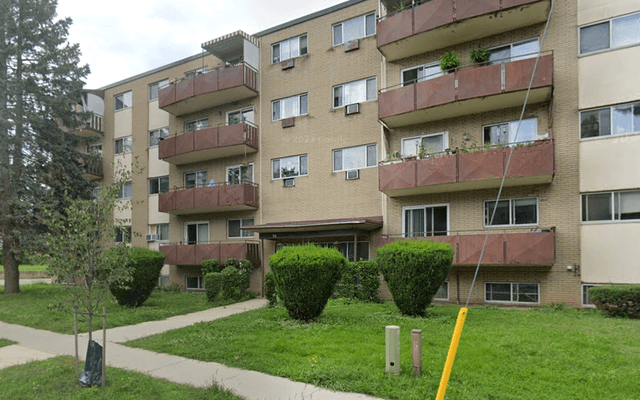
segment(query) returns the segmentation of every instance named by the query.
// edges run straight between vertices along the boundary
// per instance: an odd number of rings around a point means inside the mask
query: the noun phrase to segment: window
[[[164,80],[150,84],[149,87],[149,101],[153,101],[158,99],[159,93],[159,89],[160,89],[168,85],[169,83],[168,79],[164,79]]]
[[[510,144],[528,142],[532,142],[538,139],[537,118],[532,118],[528,119],[523,119],[520,124],[518,130],[518,121],[507,122],[483,127],[483,135],[484,143],[493,145],[502,144]]]
[[[293,96],[288,98],[276,100],[272,102],[272,120],[274,121],[306,114],[308,113],[308,94],[300,94],[302,95]]]
[[[336,46],[349,41],[373,35],[376,33],[376,22],[375,13],[372,13],[361,16],[333,25],[332,29],[333,31],[333,45]]]
[[[227,184],[253,183],[254,178],[253,173],[253,164],[249,164],[248,166],[243,166],[243,165],[227,167]]]
[[[441,69],[439,63],[436,62],[407,69],[401,71],[402,86],[409,86],[415,83],[420,82],[442,76],[444,72]]]
[[[333,152],[333,172],[357,169],[368,167],[376,166],[377,162],[377,144],[369,145],[359,146],[335,150]]]
[[[403,207],[403,237],[445,236],[448,234],[448,205],[438,205],[434,206],[417,206]]]
[[[185,122],[184,127],[184,131],[187,132],[191,132],[208,128],[209,125],[208,118],[203,118],[201,119],[195,120],[187,122]]]
[[[488,301],[512,302],[533,303],[539,303],[539,284],[523,283],[485,283],[485,300]]]
[[[121,243],[128,242],[131,240],[131,235],[132,233],[131,226],[124,226],[120,228],[116,228],[115,233],[115,237],[114,241],[117,243]]]
[[[301,36],[285,40],[281,42],[272,45],[272,63],[276,63],[290,59],[295,58],[299,56],[307,54],[307,35],[303,35]]]
[[[132,181],[127,181],[129,182],[125,182],[120,186],[118,195],[118,199],[124,199],[131,198],[132,196]]]
[[[169,225],[168,223],[166,224],[159,224],[155,226],[155,230],[157,237],[157,241],[168,241],[169,239]]]
[[[580,112],[580,118],[581,138],[585,138],[636,133],[640,133],[640,103],[628,103],[599,109]]]
[[[301,156],[296,156],[272,160],[272,179],[280,179],[308,175],[307,160],[307,155],[299,155]]]
[[[149,194],[152,195],[152,194],[165,193],[169,191],[169,176],[162,176],[160,177],[149,178]]]
[[[253,108],[248,108],[246,109],[227,113],[227,125],[231,125],[238,124],[245,122],[254,123],[255,114]]]
[[[539,38],[529,40],[489,49],[490,56],[488,65],[493,65],[530,58],[536,57],[540,51],[539,42]]]
[[[317,245],[331,248],[335,248],[341,252],[345,258],[354,263],[354,242],[350,241],[348,242],[326,242],[314,243]],[[369,242],[362,242],[358,241],[357,246],[357,261],[364,260],[369,260]]]
[[[117,95],[114,96],[114,107],[115,111],[118,111],[123,109],[130,108],[132,105],[132,93],[133,92],[130,91]]]
[[[587,194],[582,194],[582,222],[599,221],[640,220],[640,190],[631,190],[627,191]]]
[[[375,100],[377,95],[377,78],[373,77],[340,85],[333,88],[333,107],[336,108],[350,104],[359,103],[371,100]]]
[[[439,153],[444,151],[448,146],[448,135],[447,131],[442,133],[437,133],[425,135],[417,137],[402,139],[402,156],[405,157],[418,155],[420,152],[420,145],[426,153]]]
[[[204,278],[201,276],[187,276],[186,279],[186,289],[195,290],[203,290],[205,289],[204,284]]]
[[[123,137],[115,140],[115,148],[114,153],[116,154],[120,154],[127,153],[132,151],[132,137],[130,136],[126,136],[128,137]]]
[[[440,287],[434,296],[434,300],[438,300],[447,301],[449,300],[448,282],[446,280]]]
[[[188,78],[192,78],[196,76],[197,75],[202,74],[207,72],[207,67],[205,66],[192,71],[190,71],[185,73],[185,77]]]
[[[518,199],[500,200],[496,209],[495,215],[492,223],[490,224],[491,217],[496,201],[484,201],[485,215],[484,226],[499,226],[522,225],[530,225],[538,223],[538,198],[524,198]]]
[[[185,231],[185,242],[190,245],[197,244],[209,244],[209,224],[206,222],[198,222],[196,223],[187,223]]]
[[[164,127],[159,129],[153,130],[149,132],[149,147],[151,147],[158,146],[160,139],[164,139],[168,137],[169,135],[169,129],[168,127]]]
[[[586,284],[582,284],[582,305],[588,307],[595,307],[595,305],[589,296],[589,289],[598,285]]]
[[[233,238],[254,237],[254,233],[250,231],[241,230],[241,227],[248,226],[252,226],[254,223],[254,219],[245,219],[229,220],[227,221],[228,233],[228,238]]]
[[[184,176],[184,188],[204,187],[207,182],[207,171],[197,171],[199,172],[185,173]]]
[[[95,144],[91,145],[88,145],[86,149],[87,149],[87,154],[98,156],[102,157],[102,144]]]
[[[584,54],[601,50],[618,48],[638,44],[640,43],[640,13],[636,13],[601,22],[580,28],[580,54]]]

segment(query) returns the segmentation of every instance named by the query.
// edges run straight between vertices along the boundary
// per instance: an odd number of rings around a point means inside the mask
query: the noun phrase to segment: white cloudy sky
[[[308,1],[278,0],[96,0],[58,0],[58,17],[72,17],[73,21],[69,37],[70,43],[79,43],[82,53],[82,62],[90,65],[91,73],[87,80],[86,88],[97,88],[200,52],[200,44],[223,35],[239,30],[252,34],[290,20],[340,3],[345,0],[320,0]]]

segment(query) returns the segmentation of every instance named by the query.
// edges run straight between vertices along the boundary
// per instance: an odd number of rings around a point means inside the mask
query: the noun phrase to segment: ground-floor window
[[[434,300],[438,300],[447,301],[449,300],[449,288],[448,281],[445,281],[440,287],[436,293],[434,297]]]
[[[491,283],[487,282],[485,285],[485,301],[508,302],[533,303],[539,303],[539,284],[533,283]]]
[[[593,287],[597,285],[587,284],[582,284],[582,306],[589,307],[595,307],[595,305],[589,296],[589,290],[592,286]]]
[[[201,276],[187,276],[186,279],[186,288],[189,289],[200,290],[204,289],[204,278]]]
[[[354,242],[315,242],[314,245],[320,246],[334,248],[338,249],[348,261],[354,262]],[[362,260],[369,260],[369,242],[364,242],[357,242],[357,257],[355,260],[359,261]],[[278,243],[276,246],[276,252],[282,247],[290,245],[300,245],[298,244],[288,244]]]

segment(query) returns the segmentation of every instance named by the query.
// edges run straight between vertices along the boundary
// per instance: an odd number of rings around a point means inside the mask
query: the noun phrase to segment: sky
[[[94,1],[78,0],[58,0],[58,18],[71,17],[73,21],[68,37],[69,43],[79,43],[82,54],[81,64],[89,64],[91,72],[84,87],[90,89],[99,88],[129,77],[201,52],[201,43],[240,30],[252,34],[305,15],[340,3],[345,0],[318,0],[310,1],[274,0],[101,0]]]

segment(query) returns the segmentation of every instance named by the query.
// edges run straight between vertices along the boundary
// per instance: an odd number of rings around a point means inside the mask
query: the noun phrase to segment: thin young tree
[[[83,80],[89,72],[88,66],[79,66],[79,46],[66,42],[71,19],[56,19],[57,0],[0,0],[0,239],[2,243],[5,285],[5,293],[19,293],[19,274],[18,265],[25,250],[36,243],[43,243],[38,240],[44,229],[42,210],[49,208],[61,210],[65,205],[65,192],[69,198],[90,196],[92,185],[86,179],[76,151],[77,138],[61,131],[59,124],[72,128],[79,124],[79,116],[73,110],[81,96]]]

